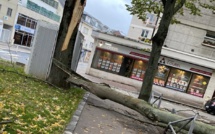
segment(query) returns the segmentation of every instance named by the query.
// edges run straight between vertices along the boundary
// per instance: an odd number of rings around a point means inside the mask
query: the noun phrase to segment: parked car
[[[207,101],[205,105],[205,109],[207,112],[208,113],[215,114],[215,97]]]

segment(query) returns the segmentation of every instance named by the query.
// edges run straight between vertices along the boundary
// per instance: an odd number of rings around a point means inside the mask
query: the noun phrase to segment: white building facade
[[[5,16],[7,17],[9,24],[9,19],[10,21],[9,29],[7,25],[7,23],[4,24],[4,28],[8,28],[9,32],[10,30],[10,35],[7,35],[8,40],[13,43],[19,45],[29,47],[31,47],[37,23],[38,20],[41,20],[46,21],[53,24],[58,24],[59,26],[62,16],[64,4],[64,1],[61,0],[60,2],[57,0],[14,0],[13,3],[11,1],[3,0],[2,4],[0,1],[0,5],[4,4],[3,8],[4,7],[6,11],[5,5],[13,7],[7,7],[10,8],[11,13],[10,17],[6,15],[10,15],[8,10],[7,13],[8,14],[3,16],[5,20]],[[6,20],[2,22],[7,22]],[[1,11],[0,9],[0,13],[2,13]]]

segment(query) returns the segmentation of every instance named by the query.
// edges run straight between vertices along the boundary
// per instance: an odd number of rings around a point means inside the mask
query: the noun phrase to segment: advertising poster
[[[188,92],[187,93],[194,95],[194,96],[203,97],[204,94],[207,87],[209,81],[209,77],[204,76],[200,75],[194,74],[191,81],[190,85],[188,89]]]
[[[139,60],[135,60],[134,66],[132,72],[131,78],[134,79],[142,81],[144,77],[145,71],[147,66],[147,62],[145,61]]]
[[[155,85],[164,86],[165,84],[165,82],[169,73],[169,69],[170,70],[167,66],[161,65],[160,66],[159,64],[158,69],[156,72],[154,79],[154,83]]]
[[[185,92],[188,86],[189,81],[191,77],[191,73],[189,72],[178,69],[172,69],[168,78],[168,80],[166,86],[166,87],[170,88],[183,92]]]

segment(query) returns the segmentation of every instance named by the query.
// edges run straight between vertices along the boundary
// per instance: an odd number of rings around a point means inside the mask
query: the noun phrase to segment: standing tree
[[[139,95],[139,99],[142,99],[146,101],[149,101],[152,89],[153,81],[154,76],[156,71],[159,58],[161,53],[162,47],[166,38],[170,24],[173,22],[179,22],[175,19],[174,15],[179,14],[179,15],[183,15],[184,11],[184,9],[188,9],[189,13],[193,15],[201,15],[201,8],[205,8],[213,10],[215,10],[215,6],[213,5],[215,1],[215,0],[207,0],[205,1],[197,0],[148,0],[132,0],[131,6],[127,5],[127,10],[131,12],[132,15],[137,15],[139,19],[145,21],[147,12],[157,14],[163,13],[160,15],[162,15],[159,26],[157,32],[152,39],[152,48],[149,60],[144,79],[142,85],[141,90]]]
[[[48,79],[49,82],[59,87],[65,88],[69,88],[69,84],[65,80],[70,76],[55,63],[59,63],[62,64],[68,68],[71,68],[71,62],[74,46],[77,33],[78,29],[78,25],[86,3],[86,0],[66,0],[61,23],[56,43],[56,46],[53,58],[53,61]]]

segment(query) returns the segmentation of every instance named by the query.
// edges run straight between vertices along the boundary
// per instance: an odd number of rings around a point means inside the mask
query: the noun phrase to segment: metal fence
[[[7,29],[3,29],[2,32],[0,39],[0,42],[9,42],[10,41],[11,31]]]

